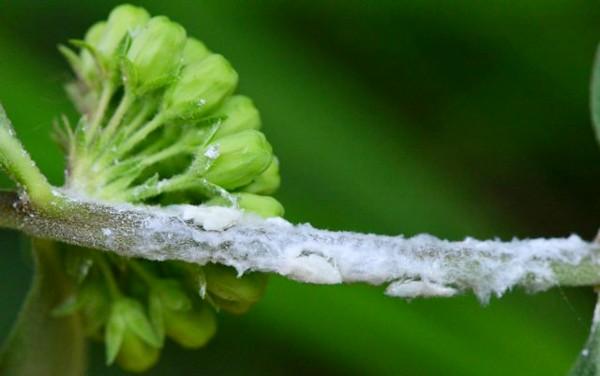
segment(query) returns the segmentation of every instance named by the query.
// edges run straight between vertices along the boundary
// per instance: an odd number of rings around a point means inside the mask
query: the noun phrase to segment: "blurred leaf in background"
[[[267,134],[281,160],[283,185],[278,197],[285,206],[288,219],[325,228],[407,235],[425,232],[452,239],[465,237],[563,236],[576,232],[591,240],[598,227],[597,183],[600,179],[600,156],[588,118],[588,81],[595,47],[600,38],[600,5],[590,0],[523,0],[518,2],[461,0],[449,2],[422,0],[364,2],[359,0],[294,2],[213,0],[137,2],[152,13],[169,15],[212,49],[226,56],[241,75],[240,91],[253,99],[261,111]],[[170,345],[153,374],[260,374],[519,375],[563,375],[585,341],[593,303],[591,290],[558,290],[536,295],[514,292],[483,307],[471,295],[449,300],[401,301],[383,297],[381,289],[364,286],[331,287],[302,285],[274,277],[265,297],[249,314],[238,318],[220,314],[220,332],[206,350],[189,352]],[[118,1],[4,1],[0,3],[0,97],[29,151],[54,184],[61,183],[64,162],[48,136],[53,117],[74,114],[61,88],[69,72],[54,46],[83,34],[89,25],[107,14]],[[7,334],[29,282],[30,266],[14,233],[1,232],[0,333]],[[91,375],[122,374],[115,368],[105,371],[101,348],[93,346]]]

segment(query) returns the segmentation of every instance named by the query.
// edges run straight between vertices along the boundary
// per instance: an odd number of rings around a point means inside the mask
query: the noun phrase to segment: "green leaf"
[[[105,338],[106,354],[106,364],[110,365],[114,362],[117,356],[121,346],[123,342],[124,334],[126,328],[126,324],[124,319],[122,315],[115,313],[113,307],[113,311],[107,323],[106,328]]]
[[[157,294],[150,294],[149,301],[149,317],[157,336],[163,344],[165,335],[165,328],[164,323],[162,302]]]
[[[81,70],[81,60],[79,56],[71,49],[64,45],[60,44],[59,43],[58,48],[59,52],[61,53],[77,76],[82,78],[84,77]]]
[[[0,356],[0,374],[7,376],[45,375],[50,376],[68,376],[83,375],[85,371],[85,342],[80,317],[76,314],[58,318],[50,314],[54,308],[71,294],[71,284],[61,270],[54,243],[36,238],[33,242],[33,252],[36,268],[32,286],[11,333]]]
[[[123,73],[123,79],[125,83],[128,87],[133,87],[137,85],[139,73],[138,73],[137,69],[129,59],[124,57],[120,60],[122,75]]]
[[[140,338],[153,347],[160,348],[162,344],[159,338],[156,334],[148,318],[144,312],[143,306],[138,301],[132,301],[131,308],[126,311],[126,323],[129,329]]]

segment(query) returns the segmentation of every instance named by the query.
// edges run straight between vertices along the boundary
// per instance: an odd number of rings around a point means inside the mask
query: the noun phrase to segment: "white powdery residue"
[[[283,253],[284,257],[281,261],[280,269],[284,274],[301,281],[306,282],[324,284],[338,284],[343,282],[343,278],[333,260],[325,254],[321,254],[312,250],[319,248],[318,244],[310,243],[302,243],[300,244],[292,244],[284,248]]]
[[[410,281],[399,281],[391,283],[385,290],[386,295],[397,297],[408,298],[408,299],[422,296],[435,297],[450,297],[458,293],[457,289],[426,281]]]
[[[205,206],[183,205],[173,205],[167,208],[173,211],[185,221],[191,221],[208,231],[221,231],[238,223],[243,218],[243,213],[239,210],[231,208],[218,206]]]
[[[204,153],[204,156],[212,160],[216,159],[218,158],[220,154],[219,146],[218,144],[214,144],[210,146],[209,146]]]
[[[110,237],[112,235],[113,231],[111,229],[107,228],[103,228],[102,231],[103,235],[107,237]]]
[[[410,238],[381,236],[317,230],[307,225],[299,225],[288,231],[282,231],[282,246],[287,250],[299,245],[304,255],[318,255],[320,262],[318,266],[310,264],[315,257],[305,260],[301,257],[294,258],[294,269],[286,263],[282,263],[282,271],[289,273],[297,280],[321,283],[329,278],[333,281],[340,276],[344,282],[367,282],[375,284],[397,281],[389,288],[388,293],[407,297],[424,296],[449,296],[461,291],[473,290],[482,301],[487,301],[491,295],[499,296],[515,285],[521,285],[530,290],[541,290],[557,283],[551,265],[557,262],[575,265],[591,253],[589,245],[576,236],[563,239],[514,240],[509,242],[493,241],[480,241],[469,238],[458,242],[450,242],[427,235],[421,235]],[[290,260],[289,252],[285,252],[285,260]],[[305,239],[312,239],[309,244]]]
[[[280,217],[270,217],[272,218],[268,218],[264,219],[264,222],[268,225],[289,227],[293,227],[293,224]],[[259,216],[255,216],[255,218],[260,218]]]
[[[113,236],[103,240],[107,249],[113,249],[111,240],[128,238],[134,241],[119,241],[118,253],[158,260],[171,259],[200,264],[219,263],[235,267],[239,272],[256,271],[277,273],[299,281],[324,284],[362,282],[373,284],[388,284],[386,294],[410,298],[421,296],[449,296],[471,290],[483,301],[487,301],[493,295],[499,296],[515,286],[521,286],[532,291],[546,289],[558,283],[555,265],[567,268],[581,264],[600,269],[600,249],[597,244],[589,243],[574,235],[567,238],[513,240],[505,242],[496,239],[484,241],[468,238],[461,241],[447,241],[426,234],[412,237],[389,236],[320,230],[306,224],[294,225],[280,218],[262,219],[235,209],[215,206],[176,205],[164,208],[126,205],[105,205],[103,210],[120,219],[112,228]]]
[[[493,294],[500,296],[514,285],[521,284],[531,291],[537,291],[545,289],[557,282],[551,265],[557,262],[573,265],[578,264],[588,253],[588,245],[578,237],[573,235],[565,239],[551,239],[513,240],[505,243],[498,241],[480,241],[469,238],[455,245],[465,249],[465,257],[461,257],[461,264],[452,272],[458,275],[459,280],[469,281],[475,293],[484,301],[488,299]]]

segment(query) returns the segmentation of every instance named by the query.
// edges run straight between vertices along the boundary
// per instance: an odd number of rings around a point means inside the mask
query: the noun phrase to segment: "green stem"
[[[114,300],[122,296],[122,294],[114,277],[112,270],[105,259],[103,255],[96,255],[95,260],[100,269],[101,272],[107,283],[109,293]]]
[[[518,286],[537,291],[554,286],[589,286],[600,285],[600,245],[583,241],[575,237],[560,239],[529,239],[504,242],[497,240],[481,241],[470,239],[463,241],[447,241],[430,236],[409,238],[401,236],[381,236],[346,232],[341,233],[267,221],[242,222],[220,232],[205,230],[198,223],[184,220],[181,215],[158,207],[114,205],[64,196],[60,212],[50,214],[24,204],[15,193],[0,192],[0,227],[16,229],[29,235],[112,252],[125,257],[136,257],[154,260],[177,260],[193,263],[204,264],[208,262],[234,264],[242,261],[244,266],[256,271],[277,273],[299,281],[317,283],[361,282],[379,284],[395,281],[388,287],[389,293],[400,296],[403,280],[421,289],[418,296],[445,296],[445,286],[456,289],[457,293],[471,290],[481,294],[482,289],[489,288],[489,281],[504,277],[505,269],[515,270],[515,266],[521,267],[521,278],[511,280],[505,287],[510,288]],[[379,270],[361,271],[360,261],[366,250],[380,258],[381,264],[391,263],[398,267],[397,271]],[[414,265],[438,265],[440,270],[446,271],[444,286],[427,286],[428,275]],[[309,257],[297,257],[297,267],[290,269],[286,252],[290,249],[301,249],[310,255],[322,255],[324,250],[332,258],[315,263]],[[523,248],[536,253],[524,262],[517,252]],[[357,272],[335,266],[349,262],[358,263]],[[399,262],[398,255],[405,261]]]
[[[157,278],[145,269],[138,261],[133,259],[129,259],[128,262],[129,267],[149,286],[153,286],[156,282]]]
[[[99,101],[98,106],[90,123],[85,132],[85,144],[89,146],[94,138],[97,131],[104,117],[112,96],[114,89],[112,84],[104,84]]]
[[[148,136],[152,132],[162,125],[163,121],[164,121],[163,116],[159,113],[149,122],[137,131],[122,144],[119,150],[119,155],[124,155],[136,146]]]
[[[125,139],[142,124],[152,110],[153,106],[145,103],[131,122],[122,127],[117,129],[114,138],[114,142],[107,138],[103,142],[99,152],[93,157],[93,161],[89,163],[99,167],[99,168],[103,169],[110,165],[112,161],[120,155],[118,151],[113,149],[115,149],[114,145],[120,143],[120,141]],[[85,167],[85,164],[81,165]]]
[[[190,150],[180,143],[176,143],[156,153],[150,155],[144,158],[140,161],[143,166],[147,167],[164,160],[180,154],[189,154]]]
[[[60,318],[54,317],[51,313],[54,308],[65,300],[72,292],[71,282],[66,278],[59,261],[59,256],[54,242],[38,239],[33,239],[32,244],[35,266],[35,273],[32,286],[11,333],[4,346],[0,359],[0,374],[6,376],[25,376],[36,375],[59,376],[80,376],[85,374],[86,362],[85,339],[80,316],[75,314]]]
[[[131,106],[135,100],[135,96],[128,90],[126,90],[118,106],[106,127],[102,133],[102,138],[99,145],[103,145],[107,143],[113,135],[124,116]]]
[[[568,374],[568,376],[592,376],[600,374],[600,294],[596,291],[598,295],[591,326],[590,333],[583,350],[581,351],[577,360]]]
[[[121,163],[130,163],[135,161],[136,165],[142,168],[140,172],[144,169],[174,156],[181,154],[189,154],[191,151],[181,143],[174,144],[166,148],[152,154],[147,152],[146,150],[136,154],[136,156],[121,161]],[[104,171],[106,176],[113,176],[119,173],[118,172],[120,167],[118,164],[107,167]]]
[[[138,152],[136,152],[136,156],[141,158],[145,158],[161,151],[167,148],[171,145],[171,140],[167,138],[160,138],[160,139],[143,148],[143,149]]]
[[[138,113],[133,119],[127,126],[123,128],[120,134],[122,134],[122,138],[127,138],[135,131],[139,128],[151,113],[154,108],[155,110],[155,105],[150,101],[146,101],[143,105],[142,109]]]
[[[36,165],[15,135],[11,124],[2,106],[0,104],[0,164],[14,180],[18,184],[25,189],[30,201],[35,205],[39,207],[46,207],[57,198],[52,193],[52,188],[46,178],[39,170]]]
[[[186,189],[194,186],[199,183],[187,174],[181,174],[168,179],[159,181],[157,184],[151,185],[143,185],[137,186],[129,190],[126,194],[126,201],[131,202],[138,202],[153,197],[157,196],[163,193],[185,190]]]

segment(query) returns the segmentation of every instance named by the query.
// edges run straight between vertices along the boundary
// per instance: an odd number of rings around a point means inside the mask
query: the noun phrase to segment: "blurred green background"
[[[282,163],[283,186],[278,196],[287,209],[287,219],[324,228],[407,235],[426,232],[447,238],[565,236],[575,232],[591,240],[599,225],[600,154],[588,119],[588,80],[595,48],[600,36],[600,2],[579,0],[481,0],[276,1],[137,1],[154,14],[166,14],[231,61],[241,75],[240,91],[254,99],[263,116],[264,129]],[[381,289],[367,286],[326,287],[303,285],[273,277],[265,298],[245,317],[220,315],[220,332],[204,351],[188,352],[170,344],[152,375],[229,374],[462,375],[564,375],[584,343],[593,305],[593,294],[587,289],[559,289],[536,295],[515,291],[482,307],[473,296],[408,302],[384,297]],[[75,115],[61,87],[70,74],[55,45],[82,36],[89,24],[105,16],[118,1],[29,1],[1,0],[0,5],[0,97],[28,150],[54,184],[62,181],[63,160],[49,136],[52,119],[63,113]],[[16,232],[0,232],[0,336],[5,337],[29,284],[31,264]],[[102,347],[93,346],[91,375],[120,375],[118,368],[104,369]]]

